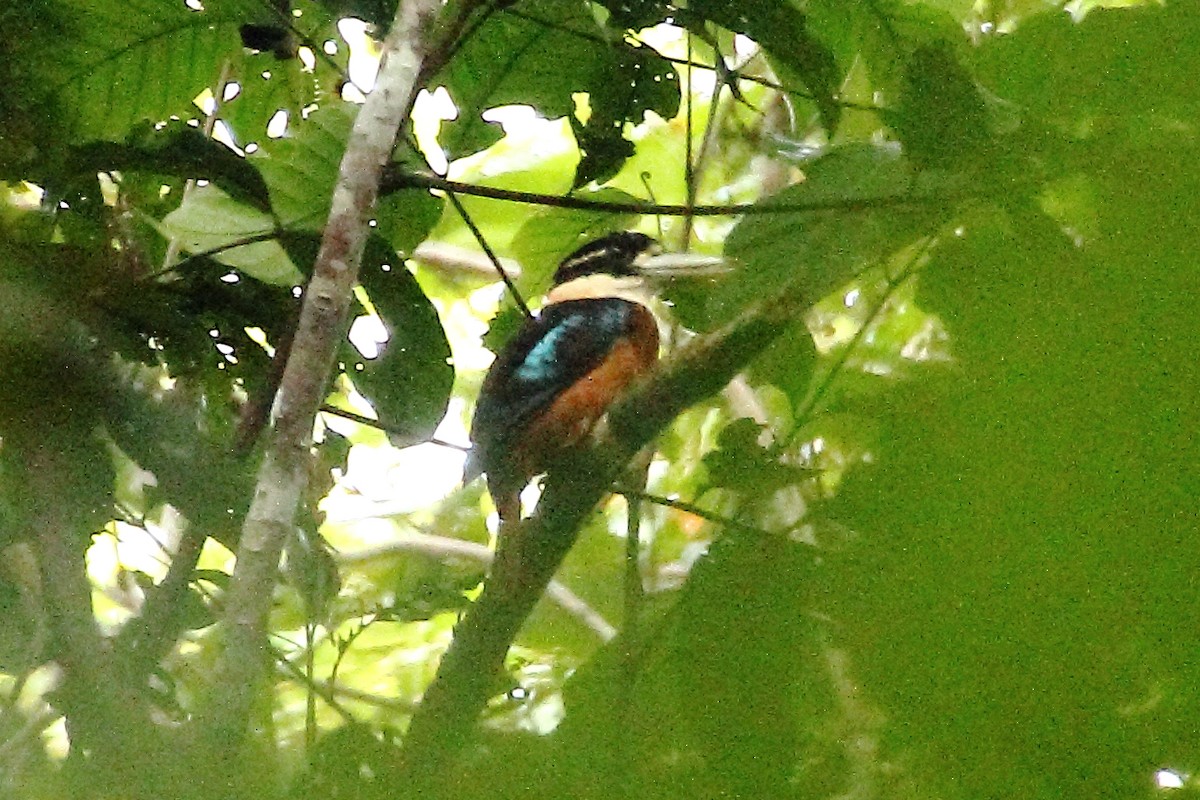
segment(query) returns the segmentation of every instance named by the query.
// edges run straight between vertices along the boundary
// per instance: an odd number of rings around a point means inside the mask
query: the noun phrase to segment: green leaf
[[[177,239],[185,251],[193,253],[210,253],[214,259],[230,267],[238,269],[263,282],[284,285],[294,285],[300,281],[301,275],[274,236],[278,226],[272,216],[234,199],[214,185],[195,187],[177,209],[162,220],[161,227],[165,235]]]
[[[758,439],[765,427],[747,417],[732,422],[723,429],[718,439],[718,448],[706,454],[703,461],[709,476],[708,486],[712,488],[726,488],[760,496],[781,488],[798,484],[813,477],[813,471],[781,463],[777,453],[759,443]]]
[[[1132,134],[1175,129],[1200,115],[1200,95],[1192,78],[1200,68],[1200,51],[1191,45],[1200,37],[1200,5],[1181,1],[1160,6],[1152,4],[1130,9],[1102,9],[1093,11],[1078,25],[1065,14],[1040,15],[1026,22],[1011,35],[988,38],[978,51],[976,74],[989,89],[1028,116],[1059,122],[1069,133],[1078,134],[1093,128],[1098,123],[1117,126]]]
[[[270,191],[272,208],[284,228],[320,233],[324,228],[347,139],[359,107],[347,102],[336,102],[322,107],[304,119],[293,121],[285,137],[264,142],[248,159],[261,173]]]
[[[339,97],[348,55],[344,55],[348,49],[343,42],[338,56],[318,55],[314,72],[307,71],[296,58],[281,62],[269,53],[244,53],[237,70],[231,70],[230,79],[238,84],[241,90],[237,96],[219,103],[217,117],[240,147],[250,150],[252,144],[260,147],[273,140],[268,135],[268,126],[279,111],[287,114],[290,125],[299,125],[313,108],[340,104]],[[300,32],[311,41],[339,41],[332,20],[323,20],[310,31],[308,25],[313,22],[313,7],[305,3],[305,26]]]
[[[506,344],[514,338],[527,320],[527,315],[507,296],[499,311],[490,321],[488,329],[483,338],[483,344],[486,348],[494,353],[500,353]]]
[[[779,388],[795,401],[805,396],[810,386],[817,359],[817,352],[813,337],[798,324],[793,333],[776,339],[754,362],[749,372],[755,380],[771,384]]]
[[[411,256],[419,244],[423,242],[438,223],[444,210],[445,200],[422,190],[397,191],[379,199],[375,210],[378,233],[387,241],[396,252],[404,256]]]
[[[596,118],[595,128],[604,134],[585,137],[596,163],[585,171],[593,175],[611,174],[621,159],[614,148],[613,129],[627,122],[640,123],[644,111],[652,110],[664,117],[673,117],[679,101],[678,88],[671,65],[647,49],[632,51],[618,41],[619,32],[603,28],[585,5],[569,0],[533,0],[521,6],[522,14],[495,13],[476,31],[437,79],[447,88],[459,109],[458,121],[444,123],[438,140],[451,159],[479,151],[499,140],[499,127],[484,121],[481,114],[488,109],[510,104],[528,104],[549,120],[575,114],[574,93],[593,92],[591,111]]]
[[[707,329],[732,319],[748,302],[776,293],[780,286],[801,279],[808,287],[813,304],[867,267],[879,265],[918,237],[934,229],[943,212],[936,198],[940,186],[916,182],[908,165],[894,149],[859,146],[833,149],[807,166],[807,179],[761,202],[759,206],[810,206],[813,210],[785,210],[747,215],[726,238],[725,253],[737,262],[737,269],[698,299],[702,305],[680,301],[678,308],[682,319],[692,328]]]
[[[989,124],[983,98],[972,78],[959,63],[949,42],[940,41],[917,48],[910,57],[907,67],[907,80],[899,109],[887,117],[903,143],[906,154],[917,168],[948,167],[987,159],[981,151],[989,140]]]
[[[193,128],[182,126],[173,127],[160,133],[132,134],[126,143],[97,142],[75,148],[71,154],[69,172],[94,178],[96,172],[146,172],[182,178],[193,178],[211,181],[236,200],[246,202],[263,211],[270,209],[266,184],[257,170],[227,147]]]
[[[883,426],[870,466],[852,472],[838,498],[836,520],[858,532],[862,544],[834,563],[825,592],[868,681],[891,710],[909,720],[903,733],[908,745],[951,767],[945,781],[966,797],[988,792],[1002,780],[1008,792],[1034,798],[1111,790],[1130,797],[1142,791],[1166,741],[1184,741],[1190,724],[1171,710],[1196,706],[1196,636],[1178,633],[1177,621],[1200,602],[1193,574],[1194,494],[1200,487],[1200,447],[1191,431],[1200,412],[1194,387],[1200,374],[1191,352],[1195,270],[1188,242],[1196,227],[1182,211],[1193,203],[1200,181],[1181,151],[1123,153],[1094,196],[1102,238],[1079,246],[1034,208],[989,208],[965,219],[959,235],[942,243],[921,278],[921,299],[947,322],[956,356],[953,368],[940,367],[870,409]],[[1149,708],[1133,712],[1138,699],[1170,686]]]
[[[596,796],[677,797],[661,788],[686,785],[689,797],[789,797],[805,725],[814,724],[811,708],[815,667],[805,588],[812,572],[811,561],[803,546],[784,538],[726,534],[696,566],[675,606],[646,630],[654,632],[643,641],[617,640],[574,676],[564,691],[567,715],[557,734],[564,739],[562,756],[554,770],[580,782],[575,792],[569,784],[560,796],[576,796],[592,789]],[[633,751],[642,756],[631,761],[623,755]]]
[[[355,355],[345,359],[347,373],[357,388],[371,403],[381,421],[390,427],[389,437],[399,447],[427,441],[445,414],[454,378],[450,347],[436,311],[413,276],[379,238],[371,238],[365,254],[360,279],[389,336],[376,357],[370,359]]]
[[[211,600],[193,585],[179,597],[180,604],[178,608],[173,609],[173,613],[178,622],[179,630],[196,631],[209,627],[218,621],[217,611],[211,604]]]
[[[181,3],[164,3],[159,0],[129,0],[123,3],[95,2],[91,0],[59,0],[54,4],[65,24],[54,41],[46,41],[31,69],[31,79],[46,82],[60,112],[63,127],[59,134],[69,141],[82,142],[98,139],[120,141],[140,121],[158,122],[177,116],[187,119],[199,115],[192,100],[216,82],[224,60],[238,60],[242,52],[238,26],[256,5],[248,0],[217,0],[198,12]]]

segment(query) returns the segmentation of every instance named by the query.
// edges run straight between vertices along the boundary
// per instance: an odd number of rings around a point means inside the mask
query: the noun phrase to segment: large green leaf
[[[290,230],[301,230],[319,233],[324,228],[346,143],[359,106],[342,101],[325,105],[302,120],[293,120],[285,137],[264,142],[248,160],[260,170],[270,190],[272,207],[282,226]]]
[[[380,420],[389,427],[390,437],[395,444],[406,445],[428,440],[445,414],[454,377],[450,348],[437,313],[412,274],[402,265],[388,245],[377,237],[369,242],[360,276],[360,280],[386,330],[388,338],[374,358],[351,355],[352,348],[346,347],[346,371],[358,390],[370,401]]]
[[[572,0],[534,0],[520,4],[520,14],[496,12],[471,37],[436,81],[446,86],[460,111],[457,121],[444,124],[439,140],[451,159],[481,150],[501,138],[498,126],[485,122],[481,116],[487,109],[510,104],[529,104],[547,119],[574,115],[574,93],[591,92],[591,113],[597,122],[585,125],[583,130],[604,130],[593,139],[594,148],[613,147],[613,131],[626,122],[638,123],[649,109],[669,119],[678,108],[679,93],[673,68],[654,52],[640,48],[631,53],[618,39],[619,33],[600,25],[586,4]],[[586,168],[588,179],[611,174],[623,159],[609,151],[605,157],[595,148],[591,152],[597,163]],[[613,91],[619,85],[628,91]]]
[[[46,41],[30,78],[45,81],[57,104],[64,128],[59,135],[74,142],[98,139],[121,140],[136,123],[146,120],[157,123],[175,115],[186,118],[198,115],[192,100],[216,83],[223,62],[240,58],[242,48],[237,27],[257,5],[251,0],[220,0],[207,4],[203,11],[191,9],[182,2],[169,4],[160,0],[130,0],[121,4],[93,0],[58,0],[55,5],[64,26],[57,41]]]
[[[1193,44],[1200,35],[1200,6],[1190,2],[1176,2],[1160,6],[1152,4],[1133,9],[1095,10],[1077,25],[1066,14],[1042,15],[1030,20],[1011,35],[988,39],[978,51],[977,75],[984,84],[1019,112],[1059,122],[1066,131],[1076,136],[1087,131],[1102,132],[1114,125],[1134,134],[1173,128],[1195,119],[1200,110],[1200,93],[1193,78],[1200,66],[1200,52]]]
[[[678,298],[679,313],[690,327],[705,329],[729,320],[748,303],[777,291],[781,285],[798,280],[806,282],[813,303],[868,267],[878,266],[919,236],[933,231],[951,199],[950,184],[916,180],[908,164],[895,149],[850,146],[832,150],[806,165],[806,179],[761,202],[762,210],[779,207],[779,212],[748,214],[732,231],[726,241],[726,255],[737,262],[735,271],[717,282],[714,289]]]
[[[1192,162],[1189,149],[1124,151],[1091,186],[1097,226],[1081,244],[1031,206],[1017,204],[968,217],[958,235],[938,248],[921,284],[923,300],[947,321],[956,355],[954,368],[941,367],[872,410],[884,426],[870,466],[853,472],[839,500],[840,520],[861,533],[862,544],[837,562],[828,610],[844,627],[881,699],[904,723],[896,732],[925,758],[952,796],[975,797],[995,791],[1026,797],[1138,795],[1150,784],[1152,765],[1195,759],[1190,722],[1199,709],[1196,632],[1179,624],[1197,605],[1194,497],[1200,488],[1196,359],[1191,354],[1195,315],[1194,216],[1187,213],[1200,187]]]
[[[360,106],[339,101],[321,107],[303,119],[292,123],[286,136],[266,142],[248,160],[261,172],[270,192],[272,209],[285,229],[321,233],[328,215],[347,140]],[[380,199],[376,207],[377,229],[400,253],[410,253],[425,238],[436,223],[444,202],[423,190],[395,191]]]
[[[271,215],[232,198],[214,185],[195,187],[178,208],[162,220],[161,227],[165,234],[178,240],[185,251],[193,253],[209,253],[217,260],[264,282],[291,286],[300,280],[300,274],[274,236],[279,227]]]

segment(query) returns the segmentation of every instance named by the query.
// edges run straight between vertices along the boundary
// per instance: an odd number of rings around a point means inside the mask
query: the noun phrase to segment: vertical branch
[[[680,249],[685,252],[690,249],[694,220],[692,210],[696,202],[697,190],[693,149],[693,99],[694,95],[692,61],[692,34],[689,30],[686,35],[687,49],[687,93],[685,99],[685,108],[686,112],[684,170],[686,200],[685,204],[687,211],[683,220],[684,227],[681,242]]]
[[[63,678],[55,703],[66,716],[74,761],[97,795],[119,786],[130,797],[138,796],[138,787],[153,786],[157,777],[154,768],[161,741],[154,730],[147,709],[115,668],[109,642],[102,636],[93,614],[92,588],[86,571],[84,521],[71,509],[71,484],[77,478],[63,453],[71,446],[50,433],[24,464],[31,479],[28,534],[37,554],[45,612],[51,625],[55,660],[62,666]],[[104,764],[104,771],[91,768],[93,764]]]
[[[626,496],[627,513],[624,582],[624,610],[622,626],[623,638],[631,649],[626,652],[626,660],[631,672],[635,659],[632,649],[639,640],[639,618],[645,593],[642,566],[642,550],[640,534],[642,518],[642,500],[635,496]],[[648,484],[649,470],[653,454],[645,450],[627,472],[627,478],[631,485],[645,492]]]
[[[407,0],[401,4],[386,43],[377,83],[357,117],[342,161],[323,240],[304,299],[298,327],[274,406],[275,422],[259,472],[255,493],[243,528],[234,574],[226,597],[224,618],[225,650],[217,668],[202,722],[207,722],[213,741],[236,748],[242,739],[250,710],[269,663],[266,625],[282,547],[292,528],[294,516],[307,483],[314,419],[325,392],[337,344],[343,335],[349,302],[369,232],[368,222],[376,201],[382,168],[390,160],[400,128],[407,122],[419,86],[418,78],[426,61],[435,52],[436,16],[441,8],[439,0]]]

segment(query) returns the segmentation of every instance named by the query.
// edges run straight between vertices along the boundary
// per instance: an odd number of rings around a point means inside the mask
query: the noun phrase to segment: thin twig
[[[275,650],[275,660],[278,673],[295,682],[305,687],[311,697],[319,697],[347,723],[353,723],[357,721],[353,714],[338,701],[336,685],[333,681],[322,681],[316,680],[307,674],[305,670],[293,663],[280,653]]]
[[[882,208],[940,205],[955,201],[993,196],[994,192],[944,192],[926,195],[907,193],[866,198],[845,198],[794,203],[751,203],[689,206],[685,205],[593,200],[581,197],[533,193],[471,184],[430,175],[406,172],[394,167],[388,169],[380,193],[386,193],[415,188],[435,189],[465,195],[542,206],[618,214],[677,216],[728,216],[835,211],[857,211]],[[1005,191],[1013,191],[1010,185]]]
[[[682,217],[684,228],[680,249],[685,252],[689,251],[695,216],[691,211],[697,200],[696,169],[693,153],[693,99],[695,94],[692,84],[692,68],[690,64],[692,57],[692,31],[686,33],[687,56],[689,63],[687,70],[688,83],[685,98],[684,174],[685,192],[685,207],[690,211]],[[710,99],[710,112],[721,93],[722,86],[718,85],[715,96]],[[717,58],[722,57],[717,50]]]
[[[769,533],[763,529],[717,513],[704,508],[694,503],[651,493],[629,487],[614,487],[614,493],[630,499],[635,499],[688,513],[715,524],[765,536]]]
[[[40,736],[51,724],[62,717],[62,713],[53,707],[47,706],[26,717],[21,727],[10,734],[0,745],[0,772],[5,771],[15,774],[16,770],[7,767],[8,762],[25,759],[24,749],[32,747],[41,747]]]
[[[277,239],[281,231],[273,230],[247,235],[232,242],[228,242],[205,250],[192,253],[176,262],[159,270],[147,274],[137,279],[143,283],[153,281],[170,274],[180,272],[194,262],[248,245]]]
[[[409,435],[409,431],[403,429],[399,426],[393,426],[376,419],[326,403],[321,405],[319,411],[388,433],[404,436]],[[414,444],[428,443],[463,452],[468,452],[471,448],[467,445],[463,445],[451,442],[435,437],[431,437],[421,442],[414,442]]]
[[[512,279],[501,263],[498,257],[491,248],[481,230],[477,227],[469,213],[458,197],[455,190],[447,188],[445,193],[459,215],[493,265],[496,272],[504,283],[514,302],[526,318],[531,319],[533,315],[527,304],[516,287]]]
[[[896,276],[888,278],[887,286],[883,294],[851,338],[842,348],[820,382],[802,402],[796,410],[792,430],[784,449],[794,444],[797,434],[806,427],[818,405],[843,371],[850,358],[870,328],[882,313],[888,301],[899,287],[911,276],[923,257],[928,253],[936,241],[930,236],[912,256]]]

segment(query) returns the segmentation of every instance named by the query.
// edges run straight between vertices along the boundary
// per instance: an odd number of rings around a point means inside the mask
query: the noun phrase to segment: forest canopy
[[[678,5],[620,0],[41,0],[0,7],[0,309],[0,791],[18,798],[258,797],[1017,798],[1192,796],[1200,789],[1200,636],[1193,621],[1200,602],[1200,374],[1196,351],[1200,225],[1200,5],[1129,0],[696,0]],[[667,333],[662,367],[617,404],[581,458],[528,489],[523,531],[543,560],[526,586],[492,575],[496,507],[480,481],[461,483],[470,418],[487,367],[545,293],[557,263],[583,243],[619,229],[652,234],[666,250],[725,257],[727,273],[661,287]]]

